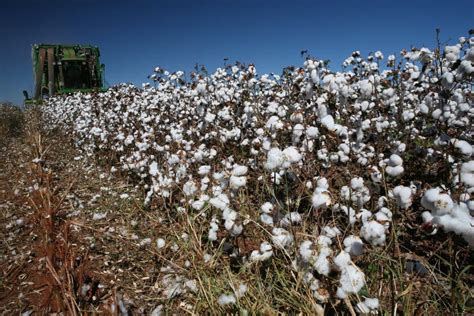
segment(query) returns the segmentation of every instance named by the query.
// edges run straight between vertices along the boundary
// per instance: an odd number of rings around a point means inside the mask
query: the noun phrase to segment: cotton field
[[[70,95],[50,98],[42,113],[49,129],[66,131],[74,143],[92,162],[97,161],[109,168],[111,174],[125,176],[137,186],[142,194],[141,203],[154,212],[172,211],[178,214],[191,214],[203,222],[206,233],[201,240],[209,258],[220,249],[224,240],[234,245],[230,255],[238,258],[241,266],[250,269],[282,257],[287,263],[285,269],[300,276],[305,287],[320,305],[349,299],[358,313],[373,313],[384,308],[379,301],[380,293],[367,291],[367,264],[362,258],[368,254],[400,253],[397,231],[408,225],[416,238],[424,241],[439,242],[444,238],[456,238],[459,247],[474,247],[474,162],[473,158],[474,78],[474,38],[470,37],[442,49],[416,48],[386,57],[380,50],[366,57],[356,50],[344,62],[341,71],[332,71],[326,62],[307,55],[302,67],[286,67],[281,75],[259,74],[255,65],[238,64],[221,68],[210,74],[203,70],[187,75],[182,71],[168,72],[158,66],[142,89],[126,84],[113,87],[103,93]],[[192,279],[180,278],[178,273],[167,278],[165,295],[170,299],[183,292],[196,290]],[[241,283],[233,291],[216,297],[221,307],[232,306],[247,294],[247,284]],[[240,249],[237,240],[253,238],[252,249]],[[145,243],[147,247],[164,248],[165,239]]]

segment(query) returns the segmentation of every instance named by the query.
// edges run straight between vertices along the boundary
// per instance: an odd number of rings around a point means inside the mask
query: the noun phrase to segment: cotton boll
[[[232,294],[221,294],[218,299],[218,304],[222,306],[223,306],[231,304],[235,304],[236,303],[236,299],[234,295]]]
[[[161,238],[158,238],[156,241],[157,248],[160,249],[164,248],[165,246],[165,240]]]
[[[273,221],[273,217],[265,213],[260,215],[260,221],[264,224],[271,226],[273,226],[274,222]]]
[[[358,312],[363,314],[367,314],[372,312],[376,312],[378,310],[379,306],[379,300],[376,298],[366,298],[363,302],[359,302],[356,307]]]
[[[389,159],[389,165],[394,166],[402,165],[403,161],[401,157],[395,154],[392,154]]]
[[[244,176],[231,176],[230,179],[229,183],[231,188],[234,189],[238,189],[242,187],[246,186],[246,177]]]
[[[235,291],[235,296],[238,298],[240,298],[244,296],[248,289],[247,285],[245,284],[240,284],[238,288]]]
[[[291,224],[297,224],[301,223],[302,219],[300,214],[297,212],[293,212],[286,214],[284,217],[280,222],[281,225],[284,226],[288,226]]]
[[[349,235],[351,236],[346,237],[343,242],[345,249],[346,252],[353,256],[358,256],[363,254],[364,250],[364,246],[362,240],[358,237],[353,235]]]
[[[209,174],[211,169],[211,166],[207,165],[203,165],[205,166],[200,166],[198,170],[198,174],[202,176]]]
[[[451,141],[454,143],[454,147],[459,150],[462,154],[468,157],[469,157],[472,155],[473,151],[473,147],[467,142],[462,140],[455,139]]]
[[[313,194],[312,199],[312,204],[315,209],[328,208],[331,204],[331,198],[328,192],[324,189],[320,188],[316,188],[316,189]]]
[[[344,205],[341,205],[343,206],[337,204],[333,207],[336,209],[338,209],[345,214],[348,218],[351,225],[354,225],[356,221],[356,214],[355,210],[351,207],[348,207]]]
[[[299,162],[302,158],[302,156],[295,147],[291,146],[283,150],[284,157],[285,162],[294,163],[295,163]],[[286,167],[289,167],[289,164],[285,164],[282,166]]]
[[[248,168],[246,166],[240,165],[235,165],[232,171],[232,175],[235,176],[243,176],[247,174]]]
[[[183,189],[183,193],[188,196],[190,196],[194,194],[197,190],[198,189],[194,182],[195,181],[190,180],[184,184]]]
[[[149,172],[151,176],[156,176],[158,173],[158,166],[157,161],[156,163],[155,161],[151,163],[149,167]]]
[[[260,210],[264,213],[268,213],[267,214],[272,212],[273,207],[274,207],[272,203],[268,202],[266,202],[261,206]]]
[[[361,217],[360,218],[362,222],[362,223],[366,223],[371,216],[372,216],[372,212],[371,212],[366,209],[361,209],[361,211],[358,215],[357,213],[357,217]]]
[[[446,214],[450,212],[453,206],[453,202],[451,198],[448,194],[440,193],[440,188],[434,188],[426,191],[421,200],[421,203],[423,207],[431,211],[436,215],[441,215]]]
[[[337,227],[324,226],[321,233],[330,238],[334,238],[342,233],[341,232]]]
[[[351,294],[355,294],[359,292],[365,284],[365,277],[364,273],[352,265],[347,265],[342,272],[340,278],[340,286],[337,291],[336,295],[340,298],[344,298]]]
[[[353,190],[357,190],[363,188],[364,186],[364,182],[362,178],[360,177],[355,178],[351,179],[351,187]]]
[[[306,130],[306,136],[310,139],[314,139],[319,135],[319,131],[317,127],[311,126],[309,126]]]
[[[375,215],[376,220],[381,223],[388,222],[392,221],[392,213],[388,208],[384,207],[382,207]]]
[[[216,218],[213,218],[211,222],[210,227],[208,234],[208,239],[212,241],[218,240],[217,239],[218,226]]]
[[[291,246],[293,243],[293,237],[289,232],[282,228],[273,228],[272,233],[272,241],[274,245],[280,248],[285,248]]]
[[[299,253],[301,257],[305,262],[309,262],[311,259],[313,255],[313,252],[312,247],[313,243],[307,239],[300,244]]]
[[[280,149],[276,148],[271,148],[267,154],[267,161],[265,164],[265,168],[271,170],[279,168],[283,163],[285,159],[283,152]]]
[[[220,194],[210,199],[210,204],[217,208],[221,210],[225,210],[228,206],[230,202],[228,197],[224,194]]]
[[[335,129],[335,125],[334,118],[331,116],[333,115],[327,115],[321,119],[321,125],[325,127],[327,129],[331,131],[334,131]]]
[[[385,170],[387,174],[393,177],[396,177],[400,175],[404,172],[404,169],[402,165],[403,161],[401,157],[395,154],[392,154],[389,159],[388,162],[388,166],[386,166]]]
[[[328,276],[331,270],[331,266],[330,262],[328,258],[332,253],[331,249],[327,247],[321,247],[319,251],[316,260],[313,265],[314,267],[321,275]]]
[[[335,267],[338,271],[342,271],[346,268],[352,263],[350,255],[346,252],[345,251],[341,251],[334,259],[334,263]]]
[[[403,209],[406,209],[410,207],[412,203],[412,192],[411,188],[403,186],[398,186],[393,189],[393,193],[396,199],[397,203],[398,206]]]
[[[260,246],[259,250],[253,250],[251,254],[249,259],[251,262],[262,261],[268,260],[273,254],[272,246],[267,242],[263,242]]]
[[[460,176],[460,180],[468,187],[474,187],[474,160],[471,160],[471,161],[464,163],[461,165]]]
[[[385,232],[385,227],[381,224],[376,221],[369,221],[362,226],[361,231],[361,235],[366,241],[370,243],[374,246],[380,246],[385,244],[386,237]]]
[[[328,180],[324,177],[320,177],[319,179],[318,177],[317,183],[317,187],[324,190],[328,190],[329,188]]]

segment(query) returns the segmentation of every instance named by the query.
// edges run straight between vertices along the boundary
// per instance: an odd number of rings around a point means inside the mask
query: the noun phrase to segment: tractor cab
[[[29,98],[26,91],[23,92],[25,96],[25,103],[35,103],[49,97],[59,94],[69,93],[79,91],[101,91],[105,89],[104,80],[104,74],[105,66],[99,62],[100,53],[98,47],[86,45],[35,44],[32,48],[32,56],[34,76],[34,90],[32,99]]]

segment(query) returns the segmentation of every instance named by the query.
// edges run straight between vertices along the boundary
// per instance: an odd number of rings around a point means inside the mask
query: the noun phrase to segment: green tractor
[[[79,91],[88,92],[105,90],[104,75],[105,66],[99,62],[100,53],[98,47],[89,45],[71,45],[49,44],[35,44],[32,48],[32,57],[34,77],[34,86],[33,97],[29,98],[28,93],[23,91],[25,98],[25,104],[31,104],[40,103],[44,99],[55,95],[69,93]]]

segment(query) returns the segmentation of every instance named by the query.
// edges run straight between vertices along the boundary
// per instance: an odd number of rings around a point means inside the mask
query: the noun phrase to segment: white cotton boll
[[[331,205],[331,198],[329,194],[325,189],[317,188],[316,189],[313,194],[312,199],[312,204],[315,209],[327,208],[327,207]]]
[[[246,166],[240,165],[235,165],[232,171],[232,175],[235,176],[243,176],[247,174],[248,168]]]
[[[346,237],[343,242],[345,248],[344,250],[348,253],[353,256],[358,256],[363,254],[364,250],[364,245],[362,241],[359,237],[353,235],[349,235],[351,236]]]
[[[272,241],[275,246],[283,249],[284,248],[291,246],[293,243],[293,237],[289,232],[282,228],[273,228],[272,233]]]
[[[328,190],[329,188],[329,184],[327,178],[323,177],[321,177],[317,179],[317,188],[321,189],[322,190]]]
[[[210,228],[208,234],[208,239],[212,241],[218,240],[217,239],[217,235],[218,227],[217,222],[215,218],[213,218],[212,223],[211,221]]]
[[[472,61],[464,60],[460,63],[460,64],[457,70],[458,74],[456,77],[458,78],[463,76],[464,75],[469,75],[473,73],[474,73],[474,67],[471,62]]]
[[[219,194],[219,195],[210,199],[210,204],[217,208],[221,210],[225,210],[228,206],[230,202],[228,197],[224,194]]]
[[[265,213],[260,215],[260,221],[264,224],[271,226],[273,226],[274,222],[273,221],[273,217]]]
[[[466,186],[470,187],[474,187],[474,159],[470,161],[462,164],[461,166],[460,175],[460,179]]]
[[[312,71],[311,69],[311,79],[314,84],[318,85],[320,81],[320,79],[317,69],[313,69]]]
[[[306,136],[310,139],[314,139],[319,135],[319,131],[317,127],[311,126],[309,126],[306,130]]]
[[[402,166],[398,165],[399,166],[387,166],[385,169],[386,173],[391,176],[394,177],[396,177],[400,175],[404,172],[404,168]]]
[[[157,161],[156,163],[155,161],[151,163],[149,167],[149,174],[152,176],[156,176],[158,173],[158,166]]]
[[[285,159],[283,152],[280,149],[276,148],[271,148],[267,154],[267,160],[265,164],[265,168],[271,170],[279,168],[283,163]]]
[[[396,199],[397,203],[398,206],[403,209],[406,209],[411,206],[412,202],[412,192],[411,188],[403,186],[398,186],[393,189],[393,193]]]
[[[441,192],[439,188],[434,188],[426,191],[421,200],[421,203],[423,207],[431,211],[436,215],[441,215],[449,213],[453,207],[454,204],[451,198],[448,194],[440,193]]]
[[[194,194],[197,190],[198,189],[193,180],[188,180],[183,186],[183,193],[188,196],[190,196]]]
[[[202,176],[209,174],[211,169],[211,166],[207,165],[202,165],[204,166],[200,166],[198,170],[198,174]]]
[[[312,247],[313,243],[307,239],[300,244],[299,253],[301,257],[305,262],[309,262],[311,259],[313,255],[313,252]]]
[[[358,215],[357,213],[357,217],[361,217],[360,218],[362,222],[362,223],[366,223],[371,216],[372,216],[372,212],[366,209],[361,209],[361,211]],[[353,224],[352,222],[351,224]]]
[[[273,208],[274,207],[272,203],[268,202],[266,202],[261,206],[260,210],[264,213],[268,213],[267,214],[272,212]]]
[[[377,310],[379,307],[379,300],[376,298],[366,298],[365,301],[361,302],[358,303],[356,307],[358,312],[364,314],[369,314],[369,313],[377,311]]]
[[[392,221],[392,213],[388,208],[384,207],[382,207],[375,215],[376,220],[383,223],[384,222],[388,222]]]
[[[372,311],[378,309],[379,307],[379,300],[376,298],[366,298],[364,302],[367,307]]]
[[[314,267],[320,275],[328,276],[331,270],[331,266],[330,262],[328,258],[332,253],[331,249],[327,247],[322,247],[319,251],[318,255],[315,262],[314,263]]]
[[[459,205],[457,203],[453,208],[451,213],[438,216],[434,216],[432,222],[437,225],[443,228],[444,231],[449,232],[453,232],[462,236],[468,243],[471,248],[474,248],[474,217],[470,213],[469,209],[467,208],[466,204],[463,203]]]
[[[392,166],[398,166],[403,164],[403,160],[402,159],[399,155],[393,154],[392,154],[389,159],[389,165]]]
[[[263,253],[272,251],[272,247],[271,244],[265,241],[266,242],[262,242],[260,246],[260,252]]]
[[[247,285],[245,284],[240,284],[238,288],[235,291],[235,296],[238,298],[240,298],[244,296],[248,289]]]
[[[334,238],[342,233],[341,232],[337,227],[324,226],[321,233],[330,238]]]
[[[370,243],[374,246],[380,246],[385,244],[386,237],[385,232],[385,227],[381,224],[376,221],[371,221],[364,223],[364,224],[361,229],[361,235],[366,241]]]
[[[460,151],[463,155],[468,156],[468,157],[472,155],[473,151],[473,147],[467,142],[463,140],[453,139],[454,147]]]
[[[203,95],[206,93],[206,84],[203,82],[199,82],[196,87],[196,90],[198,94]]]
[[[165,247],[165,240],[161,238],[158,238],[156,241],[156,245],[158,249],[161,249]]]
[[[304,131],[304,126],[301,124],[296,124],[293,128],[292,138],[294,142],[298,143]]]
[[[207,112],[207,113],[204,119],[205,119],[206,122],[211,123],[215,120],[216,116],[216,115],[210,112]]]
[[[350,255],[346,252],[345,251],[341,251],[334,259],[334,264],[337,270],[339,271],[343,271],[348,266],[352,263]]]
[[[231,176],[230,179],[230,187],[233,189],[237,189],[245,186],[246,184],[246,177],[244,176]]]
[[[250,256],[249,260],[252,262],[259,261],[263,261],[267,260],[272,257],[273,253],[272,246],[267,242],[262,242],[259,250],[253,250]]]
[[[295,147],[291,146],[283,150],[285,161],[292,163],[296,163],[300,161],[302,158],[302,156]]]
[[[280,222],[281,225],[284,226],[288,226],[291,224],[297,224],[301,223],[302,219],[301,215],[297,212],[292,212],[290,213],[285,215],[284,217]]]
[[[356,177],[358,178],[352,178],[351,181],[351,188],[354,190],[358,190],[363,188],[364,186],[364,182],[362,178],[360,177]]]
[[[433,111],[432,114],[433,119],[438,120],[442,114],[443,113],[441,109],[437,109]]]
[[[243,226],[242,224],[236,225],[238,224],[234,224],[231,229],[230,231],[230,235],[233,237],[239,236],[242,232],[243,230]]]
[[[365,284],[365,277],[364,273],[352,265],[348,265],[348,266],[344,268],[341,274],[340,279],[340,289],[343,291],[340,291],[338,287],[337,296],[341,298],[345,298],[340,295],[344,296],[343,293],[347,296],[349,294],[355,294],[359,292],[363,288]]]
[[[107,212],[103,212],[105,213],[94,213],[93,216],[92,220],[100,220],[106,218],[107,214]]]
[[[236,303],[236,299],[234,295],[232,294],[221,294],[218,299],[218,304],[222,306],[231,304],[235,304]]]
[[[321,125],[322,125],[327,129],[331,131],[334,131],[335,129],[335,125],[334,118],[331,116],[333,115],[327,115],[321,119]]]

